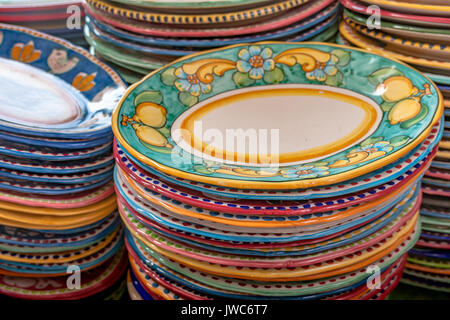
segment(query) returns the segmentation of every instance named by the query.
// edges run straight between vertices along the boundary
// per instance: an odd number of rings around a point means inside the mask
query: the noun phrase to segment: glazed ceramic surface
[[[338,3],[337,3],[328,7],[314,16],[308,17],[305,21],[301,21],[286,28],[278,29],[272,32],[267,32],[250,36],[226,38],[196,39],[175,39],[159,37],[142,36],[111,26],[100,21],[87,18],[87,24],[90,25],[90,24],[94,25],[105,32],[123,39],[143,44],[156,46],[191,47],[205,47],[222,46],[240,43],[263,41],[277,38],[286,37],[290,35],[307,29],[328,18],[338,10]]]
[[[255,19],[259,19],[280,13],[299,6],[311,0],[283,0],[277,3],[265,5],[255,8],[212,14],[194,14],[190,15],[184,14],[168,14],[150,10],[148,11],[130,8],[126,6],[115,5],[99,0],[87,0],[86,2],[89,6],[94,7],[104,12],[122,17],[132,17],[137,20],[155,23],[166,23],[183,25],[184,24],[197,24],[201,25],[230,23],[247,22]]]
[[[450,9],[447,3],[443,1],[439,4],[435,3],[428,3],[425,1],[407,1],[385,0],[362,0],[369,4],[378,5],[383,8],[384,8],[399,12],[414,13],[422,15],[450,16]]]
[[[385,21],[380,21],[380,26],[382,31],[390,34],[405,38],[410,40],[414,40],[430,42],[441,44],[450,44],[450,29],[429,28],[402,24]],[[346,9],[344,9],[344,17],[346,17],[357,23],[361,24],[366,25],[368,17],[360,15]]]
[[[440,61],[432,59],[426,58],[416,57],[411,55],[399,53],[386,49],[385,46],[376,41],[363,36],[360,34],[344,21],[340,22],[340,31],[342,36],[347,40],[353,44],[357,46],[384,56],[394,58],[411,64],[417,67],[425,68],[429,71],[431,70],[435,73],[441,73],[448,74],[450,70],[450,63],[445,61]]]
[[[356,30],[364,35],[375,39],[386,44],[386,48],[399,53],[410,54],[414,56],[446,61],[450,58],[450,50],[446,45],[430,43],[425,39],[421,39],[421,41],[415,41],[391,35],[375,29],[370,30],[363,25],[354,22],[348,18],[343,18],[347,23]]]
[[[382,20],[386,20],[393,21],[406,24],[410,24],[413,20],[415,25],[447,28],[450,24],[450,18],[446,17],[438,17],[430,15],[414,14],[409,14],[401,12],[395,12],[383,9],[381,9],[380,12]],[[352,11],[355,11],[362,14],[367,15],[371,13],[371,9],[367,9],[370,5],[359,1],[349,0],[341,0],[342,5]]]
[[[259,23],[252,24],[248,26],[237,26],[220,28],[193,29],[160,27],[162,26],[158,24],[151,24],[130,19],[118,19],[113,16],[100,11],[90,6],[86,6],[87,13],[95,19],[115,27],[143,35],[148,35],[166,37],[209,37],[213,34],[218,37],[251,34],[270,31],[291,25],[292,24],[307,18],[317,13],[332,3],[332,0],[322,0],[320,1],[310,1],[303,5],[288,12],[282,16]]]
[[[150,75],[130,89],[115,110],[113,118],[113,130],[120,143],[140,161],[166,173],[197,181],[234,187],[257,189],[299,188],[328,184],[364,174],[404,155],[421,142],[442,114],[443,102],[433,83],[408,67],[375,55],[369,61],[366,53],[343,47],[314,44],[280,44],[262,43],[250,46],[234,46],[182,59]],[[204,130],[217,128],[223,136],[225,128],[248,128],[269,129],[281,126],[279,158],[272,162],[271,153],[245,153],[243,157],[233,149],[225,149],[217,144],[206,144],[201,136],[195,135],[193,123],[200,120]],[[381,85],[387,88],[398,81],[405,84],[405,92],[401,91],[401,97],[380,95],[374,90]],[[408,116],[399,113],[403,106],[397,102],[405,97],[418,110]],[[367,66],[362,72],[346,75],[354,64]],[[340,106],[326,111],[323,102],[332,100]],[[158,114],[157,122],[146,118],[144,109]],[[345,123],[345,131],[335,127],[337,116]],[[363,80],[372,84],[373,88],[357,87]],[[312,108],[295,106],[299,100],[303,100]],[[290,70],[297,67],[299,62],[303,72],[293,74]],[[286,106],[286,110],[282,112],[273,105]],[[308,135],[306,144],[298,136]],[[241,113],[238,122],[231,114]],[[329,134],[324,135],[321,126],[326,127]],[[261,67],[252,61],[260,58]],[[307,123],[319,123],[314,128]],[[300,135],[297,128],[305,128]],[[391,74],[393,64],[397,71]],[[323,118],[323,114],[330,115],[329,119]],[[173,102],[168,107],[167,98]],[[187,139],[189,133],[194,139]],[[204,152],[208,148],[214,152]]]
[[[9,84],[3,88],[0,128],[5,131],[39,136],[81,138],[96,137],[106,134],[109,130],[111,109],[124,90],[125,85],[116,73],[86,52],[62,40],[23,28],[5,25],[0,25],[0,62],[3,82]],[[16,90],[26,88],[27,96]]]

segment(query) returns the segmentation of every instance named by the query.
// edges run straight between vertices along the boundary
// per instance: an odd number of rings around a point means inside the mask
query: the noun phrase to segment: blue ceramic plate
[[[60,185],[52,183],[44,184],[35,183],[29,182],[20,182],[16,179],[10,179],[5,177],[4,176],[0,182],[0,189],[5,190],[17,191],[17,192],[34,194],[49,195],[56,195],[69,194],[83,191],[90,190],[103,185],[107,183],[111,180],[109,176],[107,178],[102,180],[89,183],[85,183],[72,185]]]
[[[77,160],[91,158],[95,157],[99,155],[107,153],[109,150],[111,153],[111,141],[106,143],[95,147],[77,151],[67,150],[54,150],[50,148],[45,148],[43,151],[41,147],[37,149],[26,146],[8,146],[0,145],[0,154],[3,155],[20,158],[29,159],[53,161],[60,161]]]
[[[70,139],[55,139],[40,137],[33,137],[16,134],[2,131],[0,131],[0,140],[2,141],[2,145],[8,145],[10,146],[16,143],[19,144],[24,144],[28,146],[61,149],[71,149],[69,150],[83,149],[95,147],[106,143],[112,140],[112,132],[96,139],[80,139],[76,140]]]
[[[25,159],[18,159],[14,157],[0,156],[0,168],[23,171],[24,172],[38,173],[42,174],[46,173],[51,174],[69,174],[80,173],[103,168],[115,162],[114,161],[113,156],[109,153],[97,156],[91,159],[71,160],[72,161],[56,162],[39,160]]]
[[[65,274],[67,271],[67,263],[61,264],[53,264],[41,265],[17,262],[6,261],[0,260],[0,269],[6,270],[19,273],[42,274]],[[123,248],[122,231],[121,234],[105,247],[95,254],[78,260],[73,262],[73,264],[77,265],[80,269],[82,271],[99,265],[110,258],[116,253]]]
[[[0,88],[0,130],[16,133],[37,136],[80,139],[99,137],[110,131],[111,114],[114,107],[124,91],[125,85],[119,75],[83,49],[76,47],[65,41],[36,31],[16,26],[0,24],[0,80],[3,84]]]
[[[18,180],[35,182],[40,183],[52,183],[65,185],[82,184],[87,183],[91,183],[109,178],[112,178],[113,169],[113,165],[85,173],[81,173],[65,175],[45,174],[27,173],[13,170],[3,169],[0,168],[0,178],[3,177]]]
[[[112,214],[93,225],[91,224],[87,230],[75,233],[71,232],[71,230],[64,230],[68,233],[56,234],[49,232],[39,232],[41,231],[3,226],[0,227],[0,243],[5,244],[36,248],[42,247],[43,248],[65,248],[65,250],[71,250],[67,248],[86,246],[105,237],[115,230],[120,223],[117,214]]]

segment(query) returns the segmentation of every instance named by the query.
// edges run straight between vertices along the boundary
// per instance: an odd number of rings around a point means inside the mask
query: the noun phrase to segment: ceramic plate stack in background
[[[84,18],[84,10],[80,0],[0,0],[0,23],[4,23],[18,25],[38,30],[57,37],[63,38],[78,46],[88,47],[83,35]]]
[[[14,297],[29,299],[81,299],[104,291],[101,297],[110,298],[125,290],[125,282],[116,283],[123,275],[127,265],[122,243],[122,229],[118,215],[112,180],[114,162],[112,154],[112,135],[110,124],[112,110],[125,89],[124,83],[116,73],[86,51],[61,39],[21,27],[2,24],[0,30],[0,164],[0,293]],[[81,287],[75,290],[66,286],[67,277],[75,272],[81,272]]]
[[[450,171],[450,137],[447,133],[449,126],[448,117],[446,116],[444,135],[440,142],[436,157],[422,180],[423,204],[420,211],[422,218],[422,232],[421,237],[416,246],[409,252],[408,261],[402,281],[408,284],[439,291],[450,292],[450,264],[449,266],[450,252]],[[447,115],[447,108],[443,112]]]
[[[354,45],[390,57],[398,59],[421,71],[436,83],[446,100],[444,104],[449,107],[450,93],[450,5],[444,1],[436,1],[432,3],[425,1],[418,1],[413,4],[386,0],[367,0],[363,1],[347,0],[340,1],[344,7],[343,20],[340,26],[340,34],[339,43]],[[424,287],[448,292],[449,275],[448,266],[448,214],[450,206],[449,198],[450,190],[449,177],[446,170],[450,169],[447,161],[450,157],[449,146],[450,132],[448,118],[449,112],[445,111],[443,139],[440,143],[436,158],[423,180],[423,191],[424,203],[421,210],[423,225],[422,237],[417,246],[411,251],[405,275],[402,281]],[[379,28],[368,28],[367,24],[369,12],[368,6],[374,4],[381,7],[381,22]]]
[[[266,42],[228,47],[183,58],[156,71],[129,89],[113,113],[114,154],[117,164],[114,178],[120,215],[126,227],[126,242],[131,266],[128,278],[128,290],[134,299],[214,299],[222,297],[240,299],[384,299],[397,285],[406,262],[406,252],[413,247],[420,235],[419,210],[422,201],[419,182],[435,155],[443,129],[443,100],[435,85],[420,73],[405,65],[377,55],[355,49],[324,44]],[[381,286],[368,286],[366,282],[375,267],[380,271]],[[423,110],[417,114],[407,113],[412,104]],[[384,108],[393,104],[390,112]]]
[[[216,2],[206,1],[181,1],[101,0],[85,0],[87,20],[85,34],[86,38],[96,55],[116,68],[129,83],[134,83],[152,71],[180,57],[205,50],[234,44],[273,40],[284,41],[333,41],[338,29],[337,23],[340,15],[339,3],[335,0],[228,0]]]

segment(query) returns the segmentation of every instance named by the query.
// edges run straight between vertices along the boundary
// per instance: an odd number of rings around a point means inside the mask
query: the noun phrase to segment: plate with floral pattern
[[[210,184],[243,189],[296,189],[328,185],[351,179],[380,168],[404,156],[424,140],[443,113],[443,99],[435,84],[418,72],[403,64],[374,54],[343,46],[314,43],[266,43],[236,45],[186,57],[153,72],[128,90],[113,113],[113,131],[119,143],[139,161],[164,173],[191,180]],[[265,150],[258,150],[257,143],[251,146],[241,144],[239,151],[236,143],[225,143],[226,133],[230,131],[247,139],[241,132],[265,133]],[[384,146],[377,152],[369,153],[363,148],[374,143]],[[304,175],[301,167],[313,167],[319,174],[314,176]],[[277,138],[269,141],[268,136]]]
[[[83,49],[76,47],[61,39],[21,27],[1,24],[0,29],[0,63],[2,83],[8,84],[2,87],[0,130],[20,134],[58,138],[70,138],[79,139],[100,137],[110,132],[110,118],[113,107],[124,90],[125,84],[115,72]]]

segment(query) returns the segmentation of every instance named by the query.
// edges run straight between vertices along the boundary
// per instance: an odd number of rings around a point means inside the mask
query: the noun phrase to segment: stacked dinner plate
[[[419,210],[422,200],[419,183],[435,155],[443,129],[443,99],[434,83],[410,67],[375,54],[351,48],[321,43],[297,43],[261,42],[227,47],[185,57],[149,75],[128,89],[113,113],[114,154],[117,164],[114,175],[120,215],[126,228],[126,245],[131,266],[128,277],[128,289],[133,299],[384,299],[398,283],[405,265],[407,251],[413,247],[420,235]],[[422,110],[417,114],[409,113],[411,105]]]
[[[445,99],[450,100],[450,56],[449,52],[450,36],[450,5],[445,1],[436,1],[432,2],[419,0],[408,4],[396,1],[378,0],[366,0],[362,1],[342,0],[344,8],[343,20],[340,26],[340,42],[344,44],[351,44],[390,57],[396,58],[422,71],[437,84]],[[421,210],[423,225],[422,237],[417,247],[411,251],[405,275],[402,281],[412,284],[438,290],[448,291],[448,252],[447,221],[450,204],[448,198],[450,194],[449,178],[446,171],[450,168],[448,164],[449,154],[450,124],[445,117],[443,139],[439,146],[436,158],[423,180],[424,203]],[[375,26],[376,20],[367,16],[376,13],[367,6],[372,4],[379,5],[381,18],[379,24]],[[372,28],[367,25],[368,21],[372,24]],[[450,115],[446,110],[446,118]],[[445,100],[444,104],[450,106]]]
[[[422,181],[423,199],[423,204],[420,212],[422,217],[422,232],[421,237],[417,244],[409,253],[408,261],[402,281],[409,284],[429,289],[450,292],[450,269],[449,265],[450,253],[450,203],[449,199],[450,195],[450,177],[449,172],[450,166],[449,147],[449,138],[446,132],[449,123],[445,120],[444,136],[440,143],[435,160],[431,164],[430,168],[426,173]]]
[[[5,23],[18,25],[42,31],[48,34],[65,39],[79,46],[88,47],[84,38],[82,28],[84,25],[84,11],[80,0],[0,0],[0,23]]]
[[[21,27],[2,24],[0,28],[0,242],[0,293],[15,297],[34,299],[78,299],[94,295],[107,288],[106,298],[124,290],[126,283],[114,283],[123,276],[127,265],[122,243],[122,229],[117,212],[112,180],[113,160],[111,145],[112,135],[110,125],[112,109],[125,89],[124,83],[116,73],[87,52],[61,39]]]
[[[337,32],[337,24],[340,14],[338,0],[226,0],[217,2],[204,0],[172,1],[155,0],[86,0],[87,24],[85,28],[85,36],[95,54],[116,68],[128,82],[133,83],[154,70],[182,56],[227,45],[271,40],[288,41],[331,41]]]

